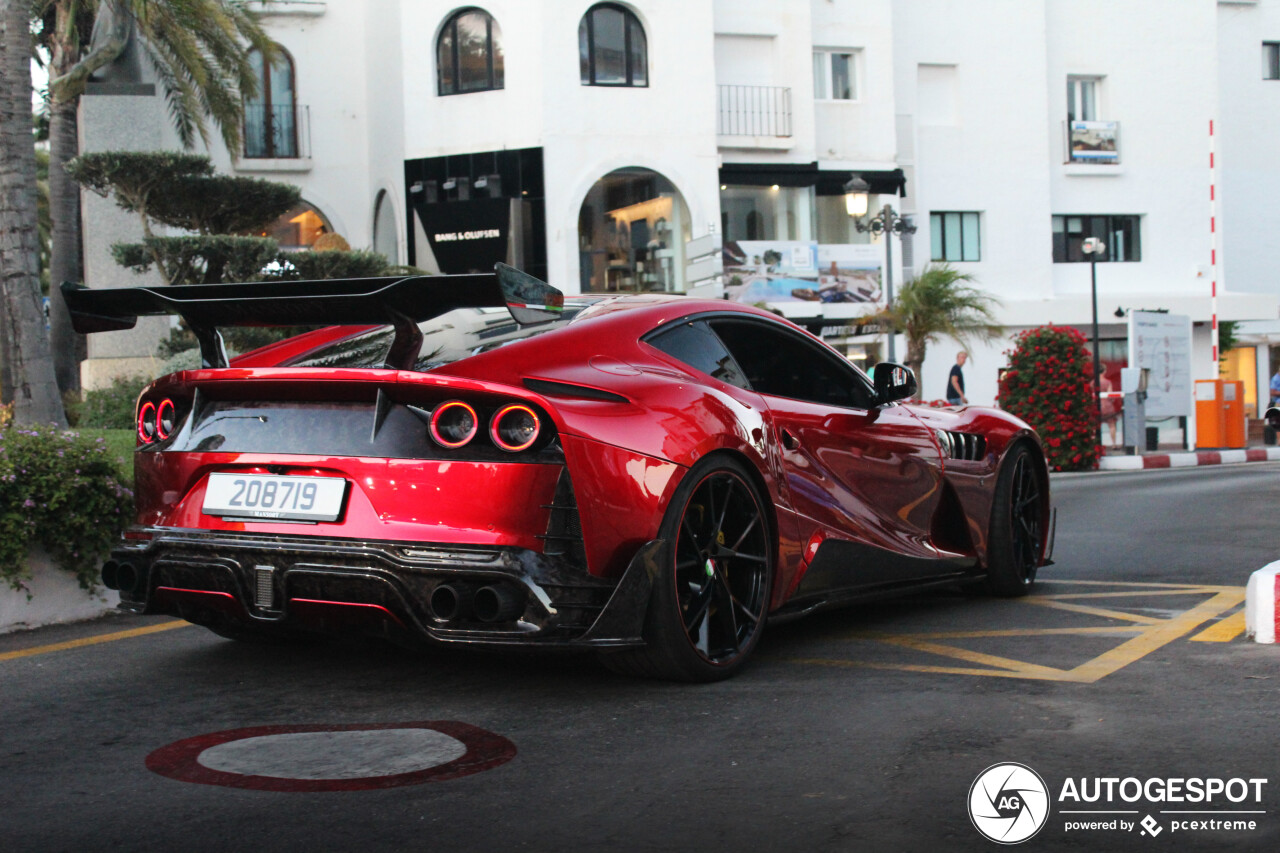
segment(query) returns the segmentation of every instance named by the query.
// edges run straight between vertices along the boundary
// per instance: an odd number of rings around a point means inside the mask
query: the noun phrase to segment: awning
[[[758,186],[815,187],[818,195],[843,195],[845,185],[856,172],[849,170],[821,170],[816,162],[804,164],[757,163],[724,163],[719,170],[720,182],[727,185]],[[906,179],[902,168],[884,171],[861,171],[856,173],[870,185],[870,194],[906,196]]]

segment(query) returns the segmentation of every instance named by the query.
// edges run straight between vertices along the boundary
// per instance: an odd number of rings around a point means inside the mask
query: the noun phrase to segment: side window
[[[874,406],[874,394],[869,382],[851,366],[796,333],[761,322],[733,320],[713,320],[709,324],[740,366],[752,388],[759,393],[837,407],[868,409]]]
[[[647,343],[676,359],[723,382],[745,389],[749,386],[739,367],[719,339],[700,322],[685,322],[668,328],[646,339]]]

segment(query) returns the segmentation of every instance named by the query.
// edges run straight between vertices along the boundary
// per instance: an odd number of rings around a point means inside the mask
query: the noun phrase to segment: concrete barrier
[[[33,577],[26,582],[26,591],[12,589],[7,583],[0,583],[0,634],[46,625],[94,618],[114,610],[119,601],[118,593],[102,589],[92,595],[81,588],[73,575],[61,569],[41,550],[35,550],[28,557]]]
[[[1277,586],[1280,582],[1280,561],[1276,561],[1254,572],[1248,580],[1246,591],[1246,635],[1259,643],[1271,644],[1276,642],[1277,624],[1280,619],[1280,611],[1277,611],[1277,602],[1280,598],[1277,594]]]

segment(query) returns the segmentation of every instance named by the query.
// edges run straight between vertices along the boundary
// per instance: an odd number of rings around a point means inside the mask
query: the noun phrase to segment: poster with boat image
[[[810,241],[727,241],[723,248],[726,298],[748,304],[789,302],[850,303],[875,303],[881,301],[881,246],[869,244],[820,244]]]

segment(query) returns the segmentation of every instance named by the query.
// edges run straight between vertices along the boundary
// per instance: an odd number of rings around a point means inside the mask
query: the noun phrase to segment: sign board
[[[1119,159],[1118,143],[1119,123],[1112,121],[1071,121],[1069,127],[1069,149],[1071,162],[1085,162],[1109,164],[1117,163]]]
[[[820,244],[804,241],[729,241],[723,248],[727,298],[748,304],[798,302],[833,303],[874,303],[881,299],[879,247],[860,244]]]
[[[1128,343],[1129,348],[1128,361],[1130,367],[1149,368],[1146,412],[1147,418],[1184,417],[1192,415],[1193,384],[1191,374],[1192,326],[1189,316],[1139,311],[1131,311],[1129,318]]]

